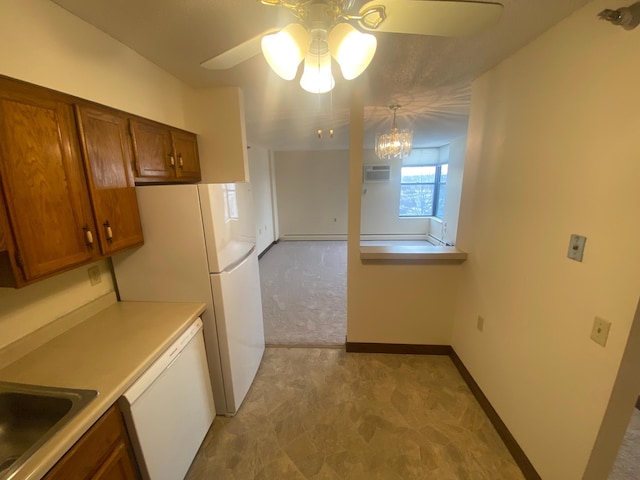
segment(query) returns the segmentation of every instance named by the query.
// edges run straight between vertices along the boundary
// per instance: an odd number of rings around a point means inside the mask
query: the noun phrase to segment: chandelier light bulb
[[[301,25],[297,23],[293,23],[288,25],[277,33],[264,36],[261,42],[262,53],[273,71],[285,80],[291,80],[295,78],[297,72],[298,66],[308,50],[310,42],[310,36],[306,29]]]
[[[372,60],[376,50],[377,44],[376,37],[370,34],[366,34],[359,31],[354,27],[347,23],[340,23],[335,25],[329,34],[328,40],[329,50],[340,66],[343,77],[347,80],[354,79],[364,72]]]

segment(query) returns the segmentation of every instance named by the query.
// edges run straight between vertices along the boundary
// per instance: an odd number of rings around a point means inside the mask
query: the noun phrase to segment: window
[[[420,166],[402,166],[401,171],[400,202],[399,217],[417,217],[434,216],[443,217],[446,192],[446,185],[448,170],[448,164]]]

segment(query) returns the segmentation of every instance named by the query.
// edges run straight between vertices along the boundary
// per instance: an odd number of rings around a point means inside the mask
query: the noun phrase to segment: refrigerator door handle
[[[219,273],[231,273],[239,267],[248,260],[248,258],[252,255],[255,250],[255,246],[254,245],[245,255],[235,262],[231,264],[226,268],[222,271]]]

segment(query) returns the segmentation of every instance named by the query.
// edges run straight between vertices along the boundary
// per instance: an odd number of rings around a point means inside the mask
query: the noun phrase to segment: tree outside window
[[[448,167],[447,163],[440,165],[416,166],[402,166],[401,171],[400,201],[399,217],[424,217],[431,216],[442,217],[444,212]]]

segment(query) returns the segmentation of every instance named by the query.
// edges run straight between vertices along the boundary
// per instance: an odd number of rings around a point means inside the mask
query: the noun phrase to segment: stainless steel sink
[[[23,463],[97,395],[98,391],[59,388],[0,382],[0,480],[8,480],[13,478]]]

